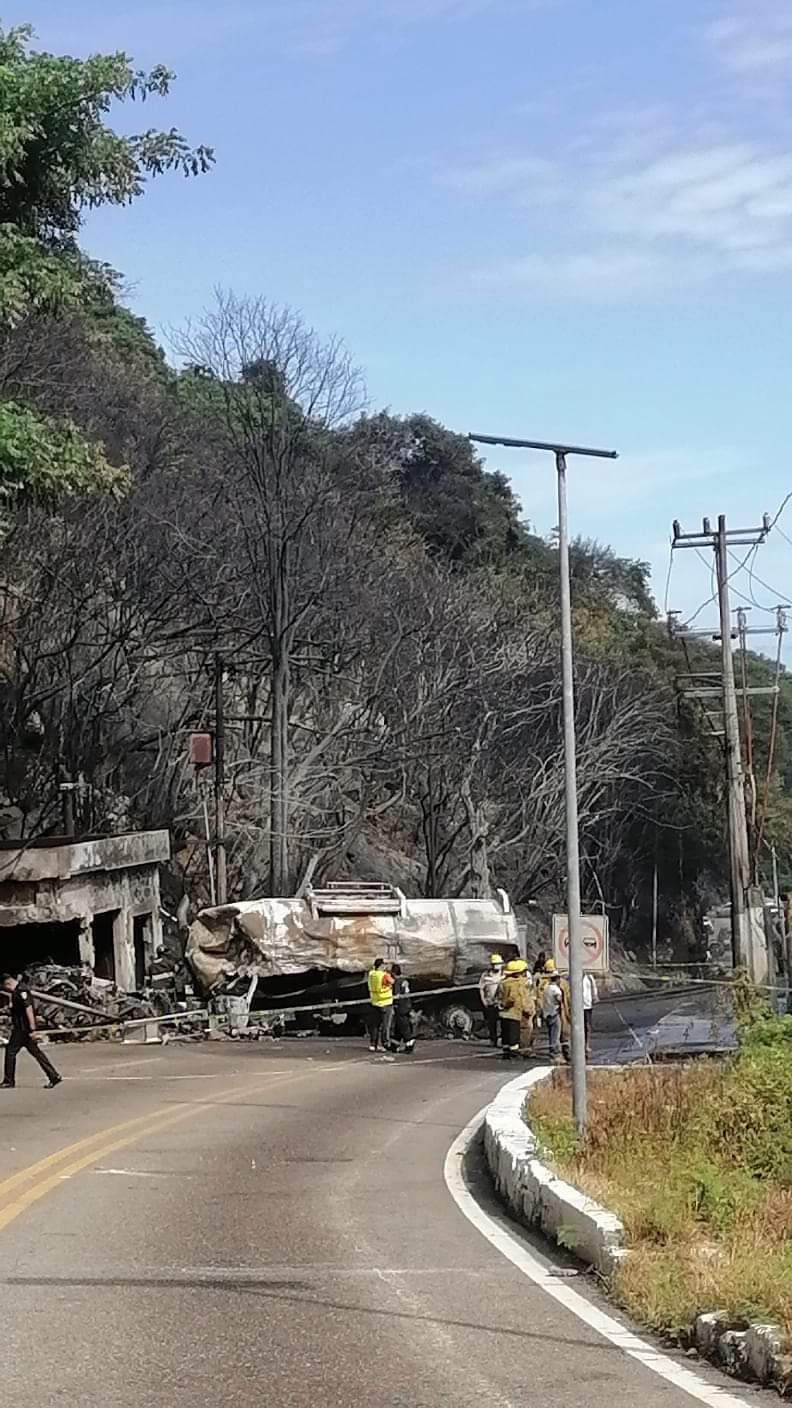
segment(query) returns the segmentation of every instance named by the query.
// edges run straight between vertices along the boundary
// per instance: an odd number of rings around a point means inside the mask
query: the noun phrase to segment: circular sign
[[[601,958],[604,947],[604,933],[600,927],[584,919],[581,922],[582,941],[584,953],[584,963],[594,964]],[[557,936],[558,941],[562,949],[567,953],[569,948],[569,940],[568,927],[559,928]]]

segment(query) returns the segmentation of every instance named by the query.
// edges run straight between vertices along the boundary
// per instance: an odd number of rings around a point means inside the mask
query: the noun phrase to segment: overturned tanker
[[[507,894],[500,889],[492,899],[409,899],[394,885],[338,881],[318,890],[309,887],[301,898],[260,898],[203,910],[190,927],[185,958],[205,992],[216,992],[241,978],[258,977],[257,999],[296,996],[294,979],[300,978],[318,1000],[320,987],[329,994],[356,987],[375,958],[380,956],[400,963],[406,975],[429,987],[469,984],[487,963],[493,949],[510,958],[519,952],[517,925]]]

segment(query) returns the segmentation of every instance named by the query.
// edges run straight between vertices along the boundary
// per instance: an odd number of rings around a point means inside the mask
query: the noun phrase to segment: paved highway
[[[282,1408],[524,1408],[686,1408],[760,1402],[766,1396],[704,1377],[693,1395],[633,1359],[533,1283],[460,1211],[444,1181],[444,1161],[458,1133],[514,1072],[481,1047],[425,1042],[414,1058],[386,1063],[349,1044],[307,1041],[275,1045],[234,1043],[141,1048],[78,1045],[57,1053],[67,1079],[56,1092],[40,1089],[38,1071],[22,1056],[17,1091],[2,1092],[0,1107],[0,1317],[3,1329],[3,1402],[21,1408],[192,1408],[272,1404]],[[486,1217],[494,1211],[473,1150],[465,1176]]]

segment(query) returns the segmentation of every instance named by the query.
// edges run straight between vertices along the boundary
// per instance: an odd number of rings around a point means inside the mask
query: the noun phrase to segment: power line
[[[674,559],[673,542],[669,543],[669,560],[665,586],[663,614],[667,618],[669,611],[669,598],[671,581]]]
[[[781,525],[775,524],[775,531],[792,547],[792,540],[789,536],[780,526]]]
[[[689,627],[711,603],[715,601],[718,596],[717,588],[697,609],[692,616],[685,621],[683,629]],[[756,553],[757,545],[753,544],[746,555],[726,578],[726,582],[730,582],[739,570],[744,568],[752,553]]]
[[[792,499],[792,491],[789,491],[785,496],[780,506],[775,515],[769,524],[769,529],[776,528],[779,520],[787,505]]]
[[[741,591],[732,584],[732,592],[746,602],[752,605],[758,605],[754,600],[745,593]],[[710,567],[711,577],[714,585],[715,570],[714,565],[709,564],[700,549],[696,549],[696,555],[702,562],[706,566]]]
[[[754,558],[759,548],[755,548],[743,566],[747,566],[751,604],[764,611],[774,611],[779,603],[786,603],[786,595],[778,592],[755,572],[753,564],[749,559]],[[765,606],[757,601],[753,588],[754,581],[771,593],[775,598],[771,605]],[[736,555],[729,548],[729,556],[736,561]],[[735,588],[737,595],[744,595]]]
[[[774,759],[777,730],[780,694],[781,657],[783,637],[786,627],[786,615],[780,606],[777,611],[777,622],[778,642],[776,663],[775,692],[773,696],[770,737],[768,747],[767,766],[760,819],[758,828],[757,849],[757,859],[760,853],[768,808],[771,776]]]

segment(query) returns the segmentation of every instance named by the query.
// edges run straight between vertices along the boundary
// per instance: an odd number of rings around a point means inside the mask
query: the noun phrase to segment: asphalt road
[[[18,1408],[231,1408],[268,1404],[283,1408],[513,1408],[536,1404],[546,1408],[690,1408],[695,1400],[624,1354],[530,1282],[459,1212],[443,1180],[444,1158],[456,1135],[514,1071],[479,1046],[423,1043],[414,1057],[386,1063],[349,1044],[307,1041],[279,1045],[226,1043],[146,1048],[79,1046],[55,1051],[67,1079],[55,1092],[41,1089],[38,1070],[22,1053],[18,1088],[0,1102],[0,1321],[2,1325],[2,1402]],[[473,1157],[467,1176],[485,1202],[489,1197]],[[764,1402],[765,1395],[732,1387],[746,1402]]]

